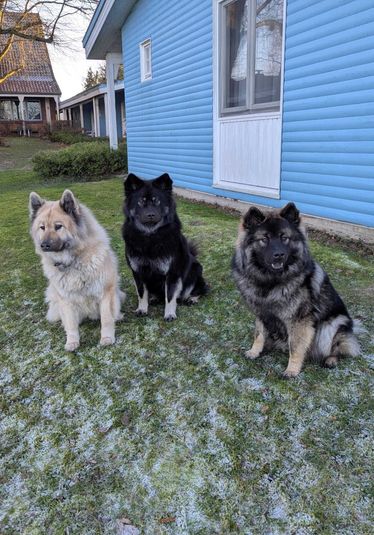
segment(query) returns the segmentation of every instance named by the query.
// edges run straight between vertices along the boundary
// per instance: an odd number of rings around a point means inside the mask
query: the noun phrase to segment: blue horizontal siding
[[[212,127],[212,18],[211,1],[192,0],[188,2],[178,2],[139,0],[127,20],[123,29],[123,43],[125,72],[126,112],[128,139],[129,169],[146,178],[151,178],[166,171],[171,175],[176,185],[185,185],[207,187],[212,185]],[[152,80],[140,83],[140,70],[139,44],[150,36],[152,40]]]
[[[302,211],[314,215],[347,221],[368,226],[374,226],[374,62],[373,58],[374,38],[372,30],[374,22],[374,6],[372,0],[349,0],[345,2],[338,0],[325,0],[311,4],[308,0],[288,0],[286,39],[282,147],[281,198],[296,202]]]
[[[281,200],[213,188],[212,38],[212,0],[192,0],[185,2],[138,0],[124,25],[122,34],[124,57],[129,170],[149,179],[167,170],[178,186],[241,200],[278,207],[289,201],[295,201],[301,210],[308,214],[374,227],[374,48],[374,0],[322,0],[316,3],[305,0],[287,0],[287,10],[281,174]],[[152,41],[152,81],[140,83],[139,43],[150,37]]]

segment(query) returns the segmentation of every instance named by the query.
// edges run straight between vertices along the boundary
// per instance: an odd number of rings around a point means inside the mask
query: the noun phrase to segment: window
[[[26,108],[25,115],[25,119],[31,121],[37,121],[41,120],[41,105],[39,100],[35,101],[27,101],[25,102]]]
[[[19,120],[20,118],[19,102],[18,101],[10,100],[0,100],[0,120],[10,121],[15,120]]]
[[[220,55],[221,101],[221,113],[237,112],[266,111],[270,109],[279,109],[280,99],[282,56],[283,14],[283,0],[228,0],[220,3],[220,40],[221,44]]]
[[[141,81],[143,82],[152,79],[152,69],[151,46],[151,39],[148,39],[140,44],[140,61]]]

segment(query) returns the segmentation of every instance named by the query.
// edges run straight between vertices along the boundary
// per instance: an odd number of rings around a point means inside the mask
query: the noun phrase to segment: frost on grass
[[[268,354],[251,363],[245,359],[243,349],[248,347],[253,335],[253,318],[245,308],[229,278],[229,265],[238,221],[210,208],[180,203],[183,221],[200,220],[202,225],[191,227],[201,249],[201,257],[212,292],[193,308],[178,307],[178,321],[167,325],[162,318],[162,306],[151,306],[149,318],[135,318],[136,297],[129,272],[122,266],[123,285],[128,291],[124,321],[117,326],[117,343],[109,348],[98,348],[99,328],[97,321],[82,324],[82,345],[75,354],[65,354],[62,327],[46,323],[42,277],[31,279],[28,262],[18,267],[11,284],[0,285],[1,355],[0,380],[1,397],[0,436],[0,534],[117,535],[119,520],[125,518],[144,535],[238,535],[286,534],[309,535],[320,533],[365,535],[371,533],[373,504],[370,491],[373,465],[372,374],[372,341],[365,339],[363,357],[342,362],[337,370],[327,371],[310,364],[296,381],[280,380],[288,355]],[[98,184],[76,185],[77,194],[90,193],[109,206],[114,195],[121,195],[116,183],[109,181]],[[326,247],[326,258],[339,264],[341,283],[350,282],[357,260],[337,250],[332,254]],[[369,312],[364,302],[355,306],[370,329]],[[100,204],[101,216],[105,224],[105,211]]]

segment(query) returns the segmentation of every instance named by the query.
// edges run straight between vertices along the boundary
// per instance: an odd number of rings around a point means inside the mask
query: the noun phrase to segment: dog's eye
[[[57,231],[61,229],[62,228],[62,224],[55,224],[55,230]]]
[[[160,200],[158,198],[154,197],[152,199],[153,204],[157,206],[160,204]]]
[[[285,236],[281,236],[281,241],[286,244],[287,243],[289,242],[289,237]]]
[[[40,225],[40,229],[44,231],[45,230],[45,226],[44,225]]]
[[[265,235],[265,237],[261,238],[259,241],[261,245],[267,245],[268,241],[268,239]]]

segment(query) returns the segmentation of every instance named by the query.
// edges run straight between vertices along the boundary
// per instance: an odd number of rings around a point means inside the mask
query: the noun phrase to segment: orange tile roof
[[[22,67],[22,70],[11,76],[4,82],[0,84],[0,94],[30,94],[37,95],[41,94],[52,95],[60,95],[61,91],[55,79],[50,60],[46,43],[15,37],[11,47],[9,51],[0,63],[0,78],[13,69]],[[42,22],[38,14],[28,13],[23,22],[28,26],[32,24],[32,29],[23,29],[23,33],[37,32],[43,36],[43,29]],[[19,14],[9,12],[5,14],[5,21],[3,24],[3,28],[9,27]],[[8,38],[6,34],[0,34],[0,52],[3,48]]]

